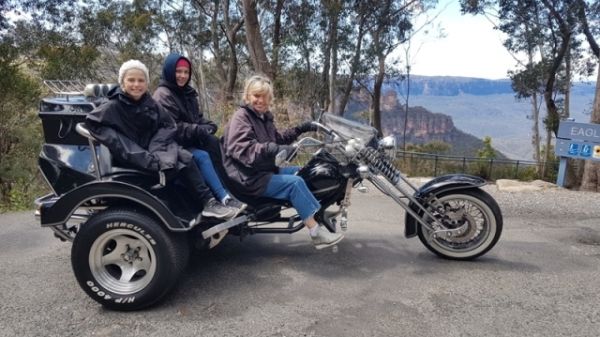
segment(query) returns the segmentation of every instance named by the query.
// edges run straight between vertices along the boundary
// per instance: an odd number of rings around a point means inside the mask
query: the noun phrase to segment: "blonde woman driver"
[[[320,208],[320,204],[311,193],[303,179],[295,174],[299,168],[293,167],[279,168],[275,166],[275,157],[278,152],[286,148],[289,154],[292,149],[291,143],[297,139],[300,134],[310,131],[316,131],[316,126],[309,122],[304,123],[296,127],[279,132],[274,125],[273,116],[269,109],[273,96],[273,90],[270,82],[267,78],[260,76],[252,76],[246,82],[243,96],[244,104],[234,114],[230,122],[226,127],[223,138],[224,158],[224,165],[228,175],[239,192],[247,197],[267,197],[284,200],[289,200],[300,216],[309,231],[312,242],[318,250],[335,244],[343,239],[343,235],[336,233],[331,233],[325,228],[316,222],[314,215]]]

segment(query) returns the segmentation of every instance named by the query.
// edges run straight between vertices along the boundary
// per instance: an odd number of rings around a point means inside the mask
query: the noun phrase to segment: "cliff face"
[[[433,113],[419,106],[409,108],[406,123],[406,144],[422,144],[429,143],[433,141],[439,141],[450,144],[451,148],[448,154],[463,156],[476,156],[478,150],[483,147],[483,141],[471,135],[458,130],[455,126],[451,117],[447,115],[439,113]],[[394,135],[400,147],[403,145],[405,116],[405,107],[399,101],[395,91],[387,91],[382,98],[382,130],[384,135]],[[366,98],[359,95],[354,95],[355,100],[348,108],[347,116],[356,119],[360,120],[364,118],[364,112],[368,106]]]

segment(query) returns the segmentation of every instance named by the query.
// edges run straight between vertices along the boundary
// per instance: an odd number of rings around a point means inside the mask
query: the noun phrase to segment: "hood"
[[[172,86],[177,87],[175,75],[176,67],[177,62],[181,59],[187,60],[190,65],[190,78],[185,86],[188,86],[191,79],[193,68],[192,70],[192,65],[191,61],[187,58],[178,53],[170,53],[165,60],[163,67],[161,79]]]

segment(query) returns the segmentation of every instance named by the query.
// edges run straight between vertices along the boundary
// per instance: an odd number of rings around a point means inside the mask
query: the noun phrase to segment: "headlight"
[[[395,159],[396,155],[397,148],[396,147],[396,138],[393,136],[389,136],[382,138],[378,143],[379,148],[385,150],[387,156],[391,158],[391,159]]]
[[[382,149],[386,150],[391,149],[395,150],[396,148],[396,138],[393,136],[388,136],[379,140],[379,147]]]

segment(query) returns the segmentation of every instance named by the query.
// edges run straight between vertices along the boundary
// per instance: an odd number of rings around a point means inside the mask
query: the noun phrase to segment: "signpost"
[[[568,120],[560,122],[555,147],[555,154],[560,157],[559,171],[557,178],[557,185],[563,187],[566,173],[567,158],[572,158],[596,161],[600,161],[600,124],[578,123]]]

